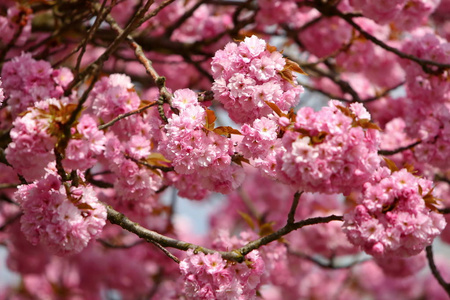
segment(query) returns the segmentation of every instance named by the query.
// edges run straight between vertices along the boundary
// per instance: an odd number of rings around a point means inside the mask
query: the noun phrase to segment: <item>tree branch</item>
[[[296,192],[294,196],[293,200],[288,216],[287,224],[293,224],[295,221],[295,214],[298,203],[300,198],[303,193],[303,191],[299,192]]]
[[[436,266],[434,261],[433,254],[432,246],[430,245],[426,247],[426,254],[428,261],[430,269],[433,275],[437,280],[438,282],[443,288],[450,297],[450,284],[445,281]]]
[[[367,39],[384,49],[395,54],[401,58],[407,59],[415,62],[422,66],[425,72],[435,74],[437,72],[430,69],[429,66],[434,66],[438,67],[441,71],[446,69],[450,69],[450,64],[441,63],[434,61],[419,58],[413,55],[405,53],[395,48],[388,45],[363,29],[356,23],[353,20],[353,16],[345,14],[340,11],[334,7],[333,12],[335,15],[340,17],[359,32],[362,35]]]
[[[421,140],[419,140],[407,146],[401,147],[394,150],[378,150],[378,154],[381,155],[388,156],[393,155],[400,152],[411,149],[412,148],[421,143]]]
[[[335,221],[344,221],[342,216],[331,215],[326,217],[317,217],[304,220],[294,223],[288,224],[279,230],[273,233],[250,242],[238,249],[226,252],[222,251],[218,251],[168,237],[151,230],[145,228],[129,219],[123,214],[113,209],[110,205],[104,204],[107,211],[109,221],[135,234],[150,243],[157,243],[163,247],[175,248],[181,250],[186,251],[189,249],[207,254],[219,253],[224,259],[238,262],[242,262],[247,254],[256,249],[271,242],[279,239],[283,236],[293,231],[306,226]]]

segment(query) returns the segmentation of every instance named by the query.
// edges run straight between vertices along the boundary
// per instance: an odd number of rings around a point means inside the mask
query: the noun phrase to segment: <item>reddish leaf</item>
[[[145,161],[150,165],[155,166],[167,167],[168,165],[171,161],[165,158],[162,154],[158,153],[151,153],[146,159]]]
[[[289,70],[293,72],[296,72],[303,75],[308,75],[299,65],[299,64],[289,59],[285,59],[286,63],[285,67],[284,68]]]
[[[213,110],[206,109],[206,123],[205,128],[209,130],[213,130],[214,128],[214,123],[216,119],[216,116]]]
[[[286,115],[281,111],[281,110],[276,104],[271,102],[265,101],[265,102],[277,115],[281,117]]]
[[[399,170],[395,163],[391,160],[385,157],[384,159],[386,163],[386,164],[391,171],[391,172],[395,172]]]
[[[76,205],[78,207],[76,208],[90,210],[94,210],[94,208],[92,208],[89,204],[85,203],[80,203]]]
[[[249,160],[245,158],[241,155],[235,155],[232,157],[232,161],[242,167],[242,163],[244,162],[248,164],[250,164]]]
[[[216,128],[213,131],[217,134],[221,135],[228,136],[231,134],[233,134],[242,135],[240,131],[229,126],[220,126]]]

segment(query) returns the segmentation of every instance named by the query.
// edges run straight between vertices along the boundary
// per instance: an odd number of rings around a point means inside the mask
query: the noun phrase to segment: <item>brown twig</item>
[[[450,296],[450,284],[445,281],[436,266],[434,260],[432,246],[430,245],[426,247],[426,254],[428,261],[430,269],[433,275],[449,296]]]
[[[363,29],[358,24],[353,21],[354,16],[343,13],[334,7],[333,14],[340,17],[359,32],[363,36],[368,40],[379,46],[384,49],[395,54],[399,57],[413,61],[421,65],[425,72],[430,73],[439,73],[440,71],[434,71],[429,68],[429,66],[436,66],[441,70],[450,69],[450,64],[440,63],[438,62],[420,58],[410,54],[405,53],[395,48],[388,45]]]
[[[142,240],[138,240],[130,244],[121,244],[119,245],[113,244],[105,240],[99,238],[99,239],[96,240],[99,242],[104,246],[108,248],[117,249],[128,249],[144,243],[146,241]]]
[[[306,219],[301,221],[286,225],[282,228],[275,232],[248,243],[241,248],[230,251],[218,251],[206,248],[201,246],[171,238],[145,228],[129,219],[123,214],[113,209],[111,206],[104,204],[107,210],[108,215],[108,219],[111,223],[116,224],[151,243],[155,242],[164,247],[174,248],[185,251],[190,249],[207,254],[219,253],[225,259],[238,262],[242,262],[247,254],[254,250],[279,239],[283,236],[293,231],[306,226],[330,222],[333,221],[344,221],[342,216],[331,215],[326,217],[318,217]]]
[[[292,204],[290,210],[288,214],[287,224],[293,224],[295,221],[295,214],[299,201],[300,198],[303,193],[303,191],[301,191],[295,193]]]
[[[178,258],[168,251],[168,250],[158,243],[154,241],[149,241],[153,244],[158,248],[165,254],[174,261],[179,264],[180,262],[180,260]]]
[[[117,122],[127,117],[135,114],[139,114],[143,112],[149,108],[155,106],[156,104],[156,102],[152,102],[140,108],[130,112],[125,113],[120,115],[108,122],[102,125],[98,126],[99,131],[100,130],[103,130],[113,125]]]
[[[336,265],[334,259],[328,259],[326,262],[322,260],[312,256],[306,254],[302,252],[298,251],[288,248],[288,253],[292,255],[297,256],[312,262],[317,265],[323,268],[330,269],[347,269],[359,264],[363,263],[372,259],[372,258],[365,259],[361,260],[356,260],[347,264],[343,265]]]
[[[388,156],[393,155],[400,152],[411,149],[417,145],[421,143],[421,140],[419,140],[409,145],[392,150],[379,150],[378,153],[380,155]]]

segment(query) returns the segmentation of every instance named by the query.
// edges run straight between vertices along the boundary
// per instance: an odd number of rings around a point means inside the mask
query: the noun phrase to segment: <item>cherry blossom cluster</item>
[[[344,108],[338,101],[330,101],[329,106],[322,108],[318,113],[309,107],[301,108],[298,112],[294,123],[284,135],[282,139],[285,150],[277,152],[277,169],[280,179],[287,184],[291,184],[300,190],[313,192],[328,193],[343,193],[348,194],[369,180],[373,172],[378,168],[380,161],[377,151],[379,146],[379,135],[377,129],[373,127],[369,121],[371,116],[360,103],[351,104],[349,108]]]
[[[68,169],[78,169],[83,171],[94,166],[97,163],[98,157],[104,152],[106,139],[104,135],[103,131],[98,130],[96,121],[89,115],[86,114],[81,116],[75,128],[72,128],[72,136],[65,151],[65,158],[63,161],[63,166]]]
[[[54,158],[53,149],[58,139],[49,132],[53,116],[49,113],[50,107],[61,109],[64,103],[53,98],[38,102],[32,107],[28,108],[26,114],[15,119],[10,133],[12,141],[5,150],[6,157],[8,161],[18,173],[23,175],[27,180],[31,181],[41,178],[45,173],[45,168]]]
[[[404,0],[382,1],[358,0],[350,0],[349,3],[355,8],[361,10],[365,16],[372,19],[381,24],[386,24],[392,22],[398,29],[405,30],[409,30],[421,25],[432,12],[436,9],[440,2],[439,0]]]
[[[282,110],[287,110],[298,103],[302,88],[294,83],[292,77],[292,69],[286,69],[290,66],[279,52],[272,50],[263,39],[253,36],[238,44],[232,43],[227,44],[224,49],[216,52],[212,62],[212,69],[214,81],[212,88],[216,99],[222,103],[233,121],[240,123],[249,123],[260,117],[266,116],[273,111],[265,102],[275,103]]]
[[[44,175],[47,164],[55,159],[53,150],[59,137],[61,137],[60,126],[70,115],[74,107],[66,97],[60,100],[53,98],[48,98],[45,100],[35,103],[33,107],[30,107],[22,117],[18,117],[14,120],[12,129],[10,134],[12,141],[5,151],[7,159],[14,169],[30,181],[38,179]],[[63,162],[64,167],[71,169],[85,170],[93,166],[97,161],[98,156],[104,151],[105,138],[103,132],[97,129],[97,125],[93,118],[88,115],[83,115],[76,126],[71,129],[72,138],[68,144]]]
[[[264,262],[257,250],[253,251],[245,256],[245,263],[226,262],[219,253],[210,254],[196,253],[192,250],[187,250],[187,256],[180,264],[180,269],[184,283],[184,290],[185,294],[188,299],[217,299],[221,300],[230,299],[256,299],[256,292],[260,285],[261,276],[264,274],[265,268]],[[231,242],[236,241],[228,237],[219,239],[215,244],[223,246],[223,242],[232,247]]]
[[[137,136],[128,142],[129,149],[126,148],[126,141],[123,142],[116,136],[110,133],[107,137],[105,155],[105,165],[108,166],[115,176],[114,188],[117,196],[120,200],[141,209],[147,212],[151,211],[155,202],[154,194],[161,187],[163,183],[161,175],[158,171],[152,172],[144,167],[140,167],[136,162],[126,157],[128,151],[131,155],[129,157],[137,152],[132,151],[135,149],[140,151],[140,155],[137,159],[146,159],[150,153],[150,140],[145,140]]]
[[[376,257],[374,260],[377,264],[383,271],[387,275],[395,277],[405,277],[410,276],[415,274],[425,267],[426,263],[426,259],[424,254],[422,251],[420,254],[408,257],[398,257],[392,256]]]
[[[134,87],[129,76],[122,74],[113,74],[106,77],[102,77],[101,80],[96,83],[90,95],[90,98],[92,102],[92,108],[93,114],[97,116],[102,122],[107,122],[121,114],[137,109],[139,106],[141,101],[134,89]]]
[[[27,53],[23,53],[22,55],[14,57],[12,60],[5,63],[2,70],[3,88],[6,97],[9,97],[8,104],[12,115],[15,117],[37,102],[49,98],[58,98],[62,96],[64,91],[63,88],[67,86],[73,78],[73,75],[69,69],[65,68],[57,69],[53,69],[48,61],[40,60],[36,60],[32,58],[31,54]]]
[[[418,254],[427,246],[431,244],[434,238],[440,234],[446,225],[444,217],[435,211],[432,187],[432,182],[424,178],[416,177],[405,169],[393,172],[383,166],[374,174],[372,183],[368,182],[364,185],[364,189],[358,200],[358,204],[352,212],[344,216],[343,229],[351,243],[362,247],[365,252],[378,257],[387,256],[395,256],[406,257]]]
[[[219,192],[226,193],[240,185],[242,178],[240,167],[231,162],[234,151],[233,143],[230,139],[211,130],[206,127],[212,125],[212,115],[208,116],[213,111],[208,111],[202,106],[198,102],[196,93],[188,89],[174,91],[173,107],[179,110],[179,114],[174,114],[168,119],[168,123],[165,127],[166,134],[166,138],[160,142],[159,148],[166,158],[172,161],[172,165],[177,173],[188,175],[196,173],[202,178],[201,182],[205,188]]]
[[[447,105],[443,103],[431,103],[425,106],[419,105],[412,101],[408,106],[409,114],[405,116],[405,122],[411,125],[404,129],[410,137],[421,141],[414,149],[414,156],[417,161],[423,163],[428,163],[440,169],[445,170],[450,167],[450,163],[448,159],[450,152],[450,111]]]
[[[447,77],[450,75],[448,70],[439,71],[437,67],[430,67],[431,69],[427,74],[422,67],[416,63],[406,60],[402,60],[402,65],[405,70],[406,76],[406,84],[408,96],[417,102],[424,103],[436,102],[441,103],[449,100],[450,94],[450,83]],[[450,60],[449,51],[450,47],[450,43],[443,39],[433,34],[419,31],[418,33],[414,34],[412,39],[406,41],[402,47],[403,51],[423,59],[431,60],[445,64],[449,64]]]
[[[106,210],[102,204],[98,202],[95,192],[92,187],[80,185],[78,186],[62,184],[61,180],[54,170],[47,170],[46,176],[31,184],[20,186],[15,194],[15,199],[20,205],[23,211],[23,215],[21,218],[21,228],[28,240],[34,245],[40,243],[46,246],[52,252],[59,255],[78,253],[85,248],[90,240],[100,234],[106,221]]]
[[[244,137],[239,145],[239,150],[245,157],[252,158],[265,158],[269,153],[272,146],[276,143],[278,131],[278,125],[275,121],[265,117],[255,120],[252,125],[247,124],[243,124],[241,128],[241,132]]]

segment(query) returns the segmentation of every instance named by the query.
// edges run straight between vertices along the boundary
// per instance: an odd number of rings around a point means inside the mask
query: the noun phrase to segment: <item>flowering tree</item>
[[[450,205],[450,0],[371,0],[66,0],[3,0],[0,5],[0,242],[7,250],[7,267],[20,275],[20,282],[0,289],[0,299],[206,299],[446,299],[450,294],[450,263],[443,258],[434,258],[433,240],[450,243],[450,227],[446,227]],[[200,237],[179,216],[177,196],[204,202],[220,193],[224,195],[210,219],[210,232]]]

